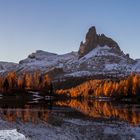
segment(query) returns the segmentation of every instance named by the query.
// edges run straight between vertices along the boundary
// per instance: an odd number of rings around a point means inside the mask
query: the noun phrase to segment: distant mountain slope
[[[134,64],[132,68],[132,72],[140,72],[140,59],[136,59]]]
[[[28,56],[29,57],[25,59],[20,61],[19,64],[18,70],[23,71],[27,71],[42,70],[40,71],[44,72],[48,71],[54,68],[61,68],[63,69],[66,65],[68,63],[77,59],[78,61],[78,56],[77,52],[73,52],[62,55],[60,55],[56,54],[43,51],[39,50],[40,51],[36,51],[36,53],[32,53],[32,54]]]
[[[10,62],[4,62],[0,61],[0,73],[3,73],[9,71],[15,70],[15,69],[18,65],[18,64]]]

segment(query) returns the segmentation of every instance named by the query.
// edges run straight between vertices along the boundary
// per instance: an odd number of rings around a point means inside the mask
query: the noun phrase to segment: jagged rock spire
[[[103,46],[107,45],[108,47],[115,48],[119,51],[120,51],[120,49],[118,45],[115,41],[110,38],[106,37],[104,34],[100,34],[102,35],[96,33],[96,29],[95,26],[93,26],[90,28],[89,29],[86,35],[85,42],[83,42],[85,43],[81,42],[80,47],[78,52],[79,56],[80,57],[81,57],[85,55],[95,48],[97,47],[97,45]]]

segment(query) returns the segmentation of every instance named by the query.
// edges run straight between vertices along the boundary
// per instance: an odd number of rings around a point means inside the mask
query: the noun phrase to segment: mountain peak
[[[80,58],[81,57],[82,57],[91,51],[98,46],[102,46],[102,47],[106,45],[111,48],[115,48],[117,51],[121,51],[118,44],[112,39],[108,37],[107,37],[103,34],[97,34],[96,29],[96,28],[97,27],[93,26],[90,28],[89,29],[86,35],[85,42],[83,42],[85,43],[81,42],[80,47],[78,53]]]
[[[89,30],[87,34],[86,35],[86,42],[90,43],[88,42],[92,41],[92,39],[95,39],[97,34],[96,31],[96,30],[95,26],[91,26],[93,27],[89,28]]]

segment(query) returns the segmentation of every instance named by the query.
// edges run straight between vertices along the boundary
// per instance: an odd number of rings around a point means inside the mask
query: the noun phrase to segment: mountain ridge
[[[19,64],[11,66],[13,68],[5,70],[5,72],[9,71],[15,71],[19,73],[19,74],[25,72],[33,72],[38,70],[42,73],[46,73],[50,74],[53,79],[58,79],[71,77],[92,76],[101,74],[102,75],[113,75],[124,76],[134,72],[140,72],[140,60],[134,60],[130,58],[128,54],[124,54],[117,43],[112,39],[108,37],[107,37],[103,34],[98,34],[97,35],[95,26],[92,26],[88,31],[85,38],[85,42],[80,44],[79,50],[76,52],[72,52],[60,55],[59,55],[55,53],[46,52],[41,50],[38,50],[34,53],[30,54],[27,58],[20,61]]]

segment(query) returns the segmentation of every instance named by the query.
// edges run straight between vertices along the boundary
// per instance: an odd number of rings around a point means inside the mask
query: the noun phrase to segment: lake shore
[[[97,122],[89,120],[73,119],[65,119],[60,123],[60,119],[58,125],[57,122],[50,124],[42,121],[38,122],[40,123],[34,124],[30,122],[24,123],[19,121],[13,122],[9,122],[1,120],[0,121],[1,125],[0,126],[0,131],[5,130],[16,130],[18,133],[23,134],[21,138],[23,139],[21,140],[82,140],[80,139],[87,140],[133,140],[131,139],[136,140],[140,137],[140,128],[136,127],[130,127],[129,124],[122,122],[117,122],[119,123],[113,122],[109,123],[105,122]],[[15,138],[20,134],[14,133],[16,134],[12,133],[11,135],[7,136],[7,140],[15,140]],[[2,137],[1,134],[0,132],[0,137]]]

